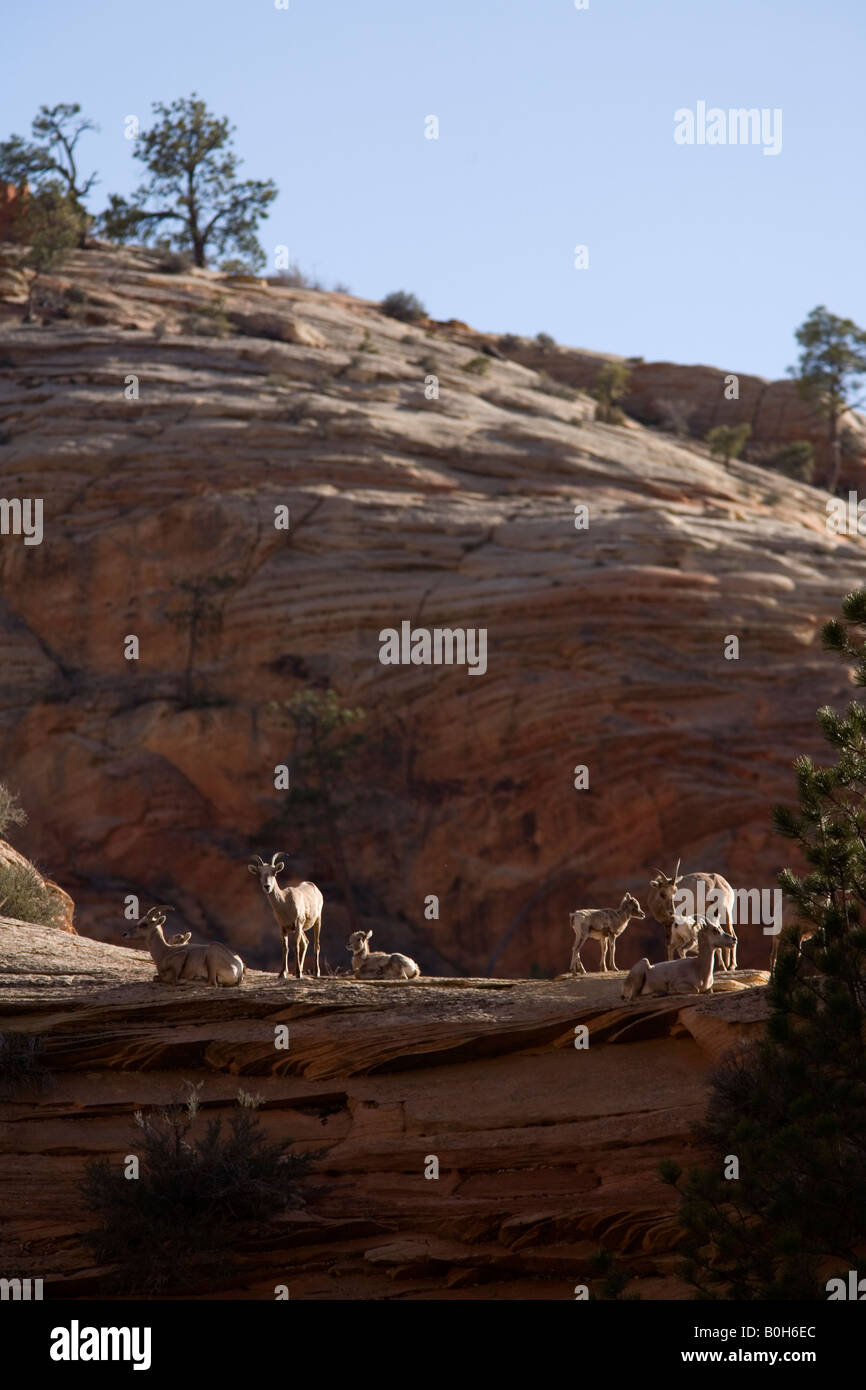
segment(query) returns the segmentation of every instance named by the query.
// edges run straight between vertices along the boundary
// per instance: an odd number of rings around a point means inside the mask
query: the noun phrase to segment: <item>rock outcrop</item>
[[[31,815],[20,841],[76,899],[80,932],[118,940],[127,897],[175,903],[177,926],[230,941],[252,964],[274,969],[280,946],[266,906],[245,868],[249,851],[287,851],[292,869],[325,889],[323,947],[332,964],[344,965],[349,923],[332,846],[314,831],[313,809],[285,809],[274,769],[295,764],[292,726],[281,707],[298,689],[330,687],[365,714],[364,740],[338,778],[339,839],[361,916],[383,949],[404,950],[435,974],[556,974],[570,959],[569,908],[616,903],[627,888],[642,898],[654,867],[719,870],[737,887],[770,887],[790,851],[769,830],[770,804],[793,796],[792,757],[821,750],[813,710],[849,695],[845,670],[822,652],[817,632],[847,590],[866,583],[864,540],[827,533],[824,493],[743,463],[724,468],[701,449],[631,421],[627,430],[593,423],[593,402],[519,362],[486,357],[483,339],[462,326],[395,323],[361,300],[200,271],[163,273],[158,253],[101,247],[77,253],[33,290],[34,322],[21,322],[30,282],[8,250],[0,340],[0,487],[5,497],[44,500],[43,542],[0,536],[0,766]],[[473,677],[461,666],[381,665],[379,632],[402,624],[487,630],[487,673]],[[621,964],[661,951],[661,930],[641,922],[621,942]],[[765,966],[768,941],[758,926],[740,929],[742,963]],[[574,790],[576,766],[588,767],[589,790]],[[589,529],[575,529],[579,505],[589,507]],[[725,659],[729,636],[739,638],[739,659]],[[276,528],[280,507],[290,509],[290,530]]]
[[[240,1088],[261,1096],[260,1118],[270,1136],[317,1155],[296,1208],[223,1255],[208,1292],[220,1297],[273,1299],[276,1284],[288,1284],[292,1299],[446,1298],[573,1299],[575,1286],[596,1276],[590,1260],[602,1245],[614,1255],[643,1299],[683,1298],[674,1195],[657,1177],[659,1160],[697,1161],[689,1130],[704,1108],[707,1071],[728,1046],[761,1032],[764,990],[620,1004],[621,978],[588,976],[560,982],[481,979],[361,983],[345,977],[284,984],[252,971],[239,991],[158,985],[147,955],[40,927],[28,929],[0,920],[0,1031],[41,1038],[42,1084],[7,1093],[0,1130],[0,1203],[7,1217],[0,1242],[0,1263],[7,1277],[42,1277],[46,1298],[91,1297],[110,1291],[81,1238],[94,1219],[83,1208],[79,1184],[89,1161],[101,1156],[119,1164],[138,1148],[133,1112],[179,1098],[186,1082],[200,1083],[205,1118],[228,1114]],[[277,1024],[289,1026],[289,1049],[274,1048]],[[588,1029],[588,1047],[575,1046],[575,1029]],[[741,971],[740,986],[761,978]]]

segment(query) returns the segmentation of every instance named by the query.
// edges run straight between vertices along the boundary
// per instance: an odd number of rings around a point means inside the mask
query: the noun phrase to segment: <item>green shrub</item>
[[[474,357],[462,365],[462,370],[466,372],[481,376],[485,375],[489,372],[491,360],[488,356],[480,354]]]
[[[767,461],[768,466],[795,480],[811,483],[814,479],[816,464],[814,446],[810,441],[794,441],[776,450]]]
[[[86,216],[71,198],[55,183],[29,196],[25,202],[21,217],[20,235],[30,248],[21,263],[39,273],[55,269],[70,250],[78,246],[86,227]]]
[[[607,362],[599,370],[591,393],[597,401],[595,417],[600,422],[616,425],[624,423],[624,414],[616,403],[624,394],[630,373],[624,364],[615,362]]]
[[[38,871],[31,864],[0,861],[0,915],[20,921],[49,926],[60,925],[64,914],[56,897],[50,892]]]
[[[7,829],[13,825],[22,826],[27,823],[27,814],[16,797],[4,782],[0,782],[0,837],[5,837]]]
[[[427,310],[418,298],[412,293],[399,290],[388,294],[381,302],[380,309],[387,316],[403,322],[417,322],[427,317]]]
[[[88,302],[88,296],[78,285],[70,285],[65,292],[65,297],[70,303],[77,304],[83,304]]]
[[[179,274],[190,270],[192,263],[191,257],[187,252],[173,251],[166,251],[157,262],[157,270],[162,273],[171,274]]]
[[[538,347],[544,352],[549,351],[556,347],[556,341],[552,336],[544,332],[539,332],[536,336],[535,341]]]
[[[418,366],[427,374],[438,374],[438,366],[437,359],[431,354],[425,354],[418,362]]]
[[[745,423],[738,426],[719,425],[709,431],[706,437],[706,442],[710,448],[711,456],[721,458],[726,465],[738,457],[751,432],[751,424]]]
[[[86,1207],[99,1221],[85,1237],[99,1262],[116,1266],[115,1284],[144,1297],[182,1288],[188,1292],[209,1282],[220,1265],[217,1256],[297,1201],[297,1180],[309,1170],[315,1155],[293,1155],[283,1142],[270,1142],[253,1112],[261,1099],[238,1091],[239,1109],[230,1119],[226,1133],[221,1119],[199,1121],[200,1086],[190,1086],[186,1098],[134,1117],[139,1130],[140,1177],[128,1180],[121,1162],[102,1159],[89,1164],[81,1188]]]
[[[594,417],[596,421],[612,425],[620,426],[625,423],[626,417],[621,408],[612,405],[608,406],[598,403],[595,408],[595,412]]]
[[[182,329],[197,336],[214,337],[226,337],[232,328],[226,312],[223,297],[218,295],[215,300],[202,305],[195,306],[182,322]]]
[[[511,333],[505,333],[498,338],[498,346],[502,352],[509,353],[517,351],[521,346],[521,340],[518,336]]]

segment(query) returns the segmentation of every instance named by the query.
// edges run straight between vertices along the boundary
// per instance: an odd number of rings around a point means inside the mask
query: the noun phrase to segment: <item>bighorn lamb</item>
[[[312,930],[315,955],[316,977],[320,977],[320,938],[323,895],[313,882],[305,881],[294,887],[280,888],[276,877],[285,867],[284,860],[275,852],[269,865],[259,856],[254,856],[248,865],[249,872],[257,876],[282,934],[283,946],[283,967],[278,979],[289,979],[288,964],[289,944],[293,942],[298,979],[302,978],[304,962],[308,947],[308,930]]]
[[[574,975],[578,966],[581,973],[587,973],[581,959],[580,952],[587,939],[591,936],[600,941],[600,971],[616,970],[615,957],[615,946],[617,938],[622,934],[632,918],[643,919],[645,915],[638,901],[629,893],[625,893],[618,908],[602,909],[580,909],[569,913],[569,920],[575,935],[575,940],[569,970]]]
[[[698,945],[698,931],[704,919],[696,915],[686,916],[675,915],[670,930],[670,942],[672,953],[671,958],[677,959],[690,954],[696,953]]]
[[[647,899],[648,908],[654,918],[665,930],[667,960],[673,959],[674,945],[671,934],[675,916],[687,915],[688,907],[674,901],[675,895],[689,894],[693,910],[710,916],[723,915],[726,931],[734,940],[734,947],[721,953],[721,959],[724,970],[736,969],[737,936],[733,926],[733,912],[735,893],[730,884],[720,875],[715,873],[699,872],[679,876],[679,860],[673,878],[668,878],[662,870],[657,870],[657,876],[650,882]],[[711,908],[707,914],[707,903]]]
[[[421,972],[417,964],[409,957],[399,953],[371,952],[368,945],[373,932],[356,931],[351,935],[346,947],[352,954],[352,966],[354,977],[362,979],[414,979],[419,977]]]
[[[651,965],[645,957],[631,968],[623,985],[622,996],[623,1000],[632,1000],[645,991],[651,994],[702,993],[712,991],[714,956],[716,950],[733,949],[734,938],[720,927],[705,920],[698,933],[698,955]]]
[[[204,944],[188,945],[189,933],[179,935],[183,944],[172,944],[166,940],[162,929],[168,912],[173,910],[169,905],[163,905],[152,909],[124,933],[124,939],[144,937],[157,969],[156,980],[170,984],[206,982],[212,986],[238,986],[242,983],[245,967],[240,957],[223,944],[215,942]]]

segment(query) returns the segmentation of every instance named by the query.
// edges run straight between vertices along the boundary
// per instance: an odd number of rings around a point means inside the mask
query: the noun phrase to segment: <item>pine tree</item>
[[[272,180],[239,180],[238,173],[241,162],[231,146],[234,130],[226,117],[215,117],[196,93],[168,104],[153,103],[156,124],[139,136],[134,156],[145,165],[150,178],[128,198],[113,193],[100,219],[101,230],[110,239],[123,242],[134,237],[190,252],[197,267],[204,267],[208,257],[237,253],[249,269],[263,265],[265,257],[256,237],[257,227],[278,192]]]
[[[28,190],[31,199],[46,194],[54,198],[67,221],[75,223],[74,244],[84,248],[90,219],[84,201],[98,179],[95,171],[85,178],[79,173],[77,147],[82,135],[99,129],[92,120],[81,116],[79,103],[59,103],[52,107],[41,106],[31,125],[33,140],[29,141],[15,134],[0,144],[0,180]],[[21,201],[26,208],[28,198]]]
[[[825,767],[802,755],[795,762],[799,807],[774,808],[776,830],[797,845],[807,867],[801,874],[787,868],[778,876],[796,919],[785,924],[769,992],[770,1014],[765,1039],[730,1053],[714,1078],[708,1115],[698,1135],[715,1155],[711,1167],[693,1170],[683,1182],[676,1164],[663,1165],[662,1178],[680,1187],[687,1259],[684,1272],[704,1297],[743,1299],[824,1299],[827,1279],[866,1267],[866,938],[862,915],[866,897],[866,705],[856,699],[840,714],[826,706],[818,711],[819,725],[836,758]],[[854,664],[855,684],[866,687],[866,590],[845,598],[842,620],[825,624],[824,647]],[[731,1156],[739,1160],[738,1178],[724,1177]],[[799,944],[805,930],[815,935]]]
[[[814,309],[796,331],[795,337],[801,348],[798,368],[788,368],[796,380],[798,391],[827,422],[827,470],[823,485],[831,492],[836,489],[840,468],[841,438],[841,421],[846,411],[862,405],[862,398],[852,400],[852,393],[859,389],[866,374],[866,332],[851,320],[835,315],[821,305]]]

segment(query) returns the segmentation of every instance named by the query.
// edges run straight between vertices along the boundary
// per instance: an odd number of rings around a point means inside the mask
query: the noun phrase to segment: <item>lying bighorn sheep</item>
[[[191,932],[177,933],[166,939],[168,945],[173,946],[183,945],[189,942],[191,938]]]
[[[673,878],[668,878],[663,871],[657,869],[657,876],[650,882],[647,898],[647,907],[657,922],[664,927],[668,960],[672,960],[674,948],[671,938],[671,932],[675,916],[683,914],[674,901],[675,895],[690,894],[692,903],[706,916],[724,915],[725,931],[735,939],[733,948],[722,953],[722,966],[727,970],[737,968],[736,952],[737,937],[733,927],[733,911],[735,892],[727,880],[717,873],[698,872],[679,876],[679,860]],[[712,896],[712,906],[708,915],[705,904],[709,904]]]
[[[411,958],[399,953],[371,952],[368,945],[373,932],[356,931],[351,935],[346,947],[352,954],[352,966],[354,977],[364,979],[414,979],[419,977],[421,972],[418,966]]]
[[[168,912],[173,910],[169,905],[163,905],[152,909],[124,933],[124,939],[144,937],[157,969],[156,979],[163,983],[175,984],[205,981],[212,986],[239,986],[243,980],[244,966],[241,958],[224,945],[216,942],[193,945],[186,944],[191,933],[179,934],[170,942],[166,941],[162,928]]]
[[[276,877],[285,867],[283,859],[275,852],[269,865],[257,854],[248,864],[249,872],[259,878],[260,885],[270,904],[274,916],[281,930],[283,942],[283,967],[278,978],[287,980],[289,943],[293,940],[298,979],[303,976],[303,967],[308,945],[307,931],[312,929],[316,968],[316,976],[320,978],[320,938],[323,895],[313,882],[305,881],[294,887],[280,888]]]
[[[629,893],[625,893],[618,908],[602,909],[580,909],[569,913],[569,920],[575,935],[575,940],[569,969],[573,975],[578,967],[583,974],[587,973],[581,959],[580,952],[588,937],[594,937],[600,941],[600,971],[615,970],[615,946],[617,938],[623,933],[630,919],[643,919],[645,915],[638,901]]]
[[[705,921],[698,933],[698,955],[651,965],[645,957],[631,968],[623,985],[622,996],[623,1000],[633,1000],[645,990],[650,994],[699,993],[712,991],[714,955],[716,950],[732,949],[735,939],[720,927]]]

